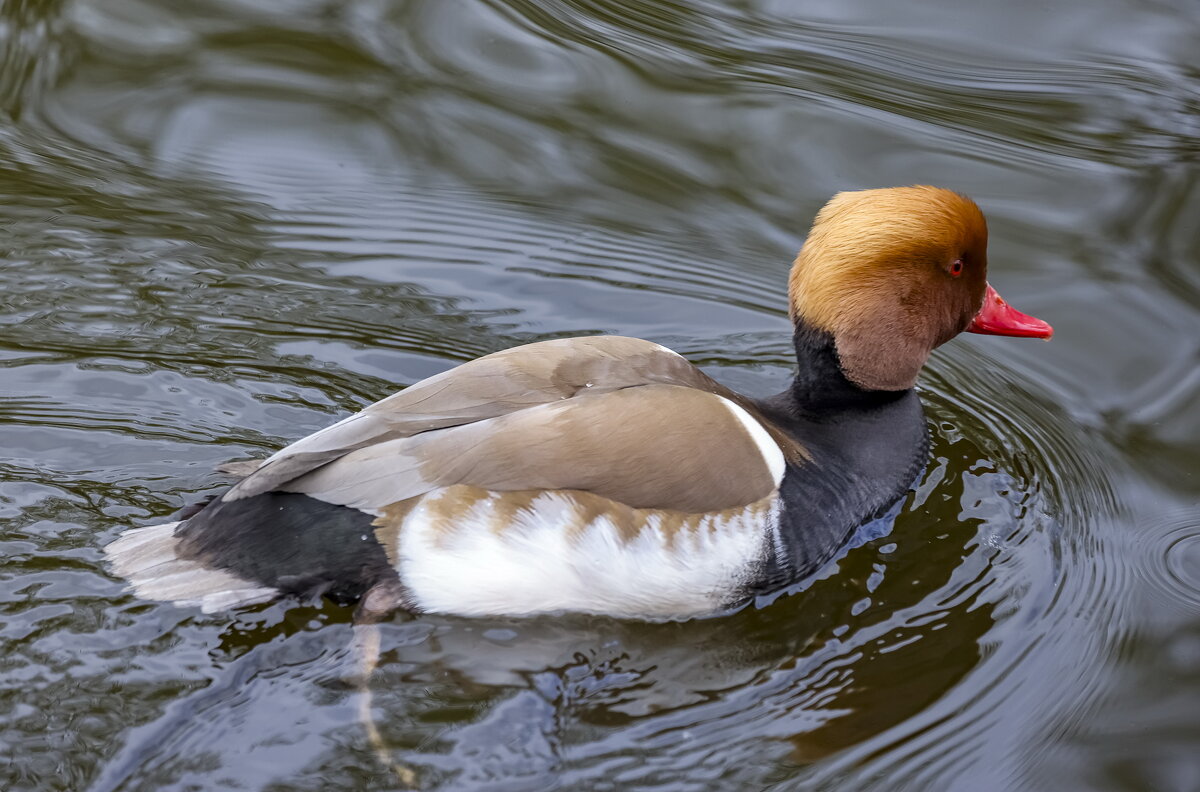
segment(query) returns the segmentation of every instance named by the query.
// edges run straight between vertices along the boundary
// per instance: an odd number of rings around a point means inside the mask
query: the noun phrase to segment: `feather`
[[[653,342],[614,335],[545,341],[487,355],[417,383],[283,449],[267,459],[259,469],[226,492],[222,500],[231,501],[274,490],[349,453],[379,443],[491,419],[546,404],[649,384],[672,384],[737,398],[679,355]]]
[[[276,589],[262,586],[217,569],[207,567],[197,560],[178,558],[178,540],[174,534],[178,522],[126,530],[104,549],[114,573],[128,580],[137,596],[144,599],[169,601],[181,606],[198,606],[206,613],[270,600],[279,594]]]
[[[672,509],[695,513],[744,506],[776,490],[785,468],[784,453],[746,412],[725,398],[699,390],[671,385],[647,385],[539,405],[495,418],[375,444],[357,450],[283,485],[284,490],[371,512],[440,487],[462,484],[498,491],[581,489],[633,507]],[[728,476],[727,470],[739,470],[739,476]]]

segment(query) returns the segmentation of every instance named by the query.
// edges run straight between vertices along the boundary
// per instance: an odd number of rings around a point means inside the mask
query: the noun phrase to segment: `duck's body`
[[[292,594],[365,598],[369,608],[482,615],[575,611],[654,619],[695,617],[719,612],[809,575],[834,554],[855,527],[886,509],[905,491],[924,465],[928,433],[912,383],[929,349],[979,319],[985,259],[968,294],[927,329],[900,313],[887,317],[888,332],[925,333],[903,360],[863,345],[862,324],[792,294],[799,372],[788,390],[768,400],[754,400],[729,391],[673,351],[647,341],[611,336],[541,342],[489,355],[418,383],[274,454],[218,498],[185,521],[129,531],[106,549],[117,572],[130,579],[139,595],[215,610]],[[968,222],[948,250],[979,252],[978,228]],[[802,251],[792,278],[809,279],[808,297],[823,296]],[[934,191],[959,213],[975,206],[957,195]],[[806,249],[821,249],[820,217]],[[963,252],[957,252],[950,278],[961,275]]]

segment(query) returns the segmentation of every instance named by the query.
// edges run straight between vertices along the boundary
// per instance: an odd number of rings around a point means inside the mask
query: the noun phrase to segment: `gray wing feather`
[[[249,459],[245,460],[234,460],[219,464],[215,468],[216,471],[239,478],[245,478],[262,466],[264,460],[260,459]]]
[[[304,493],[320,500],[372,512],[440,487],[464,484],[497,491],[552,490],[585,490],[633,507],[677,509],[686,512],[703,512],[745,505],[769,494],[777,484],[763,450],[730,409],[735,407],[720,396],[692,388],[652,384],[543,404],[490,419],[370,445],[282,485],[284,490]]]
[[[708,390],[721,388],[678,354],[645,340],[613,336],[600,336],[546,341],[493,353],[424,380],[290,445],[265,460],[259,468],[225,493],[223,499],[229,501],[289,487],[285,485],[350,453],[372,446],[437,430],[484,421],[526,409],[571,398],[580,393],[595,394],[653,383],[676,384]]]

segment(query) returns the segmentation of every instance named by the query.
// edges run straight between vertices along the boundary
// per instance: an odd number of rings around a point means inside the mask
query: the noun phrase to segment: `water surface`
[[[384,625],[371,712],[394,757],[430,789],[1200,790],[1200,95],[1200,7],[1184,0],[970,6],[945,2],[741,3],[494,0],[490,2],[29,0],[0,5],[0,785],[5,790],[394,790],[359,721],[350,612],[328,604],[275,604],[216,616],[133,599],[103,566],[101,548],[127,526],[154,523],[225,485],[214,464],[267,453],[403,386],[489,351],[545,338],[610,331],[669,344],[726,383],[757,396],[783,387],[792,361],[783,282],[814,211],[837,190],[931,182],[975,196],[990,219],[992,282],[1016,305],[1055,324],[1052,344],[970,336],[937,352],[921,383],[935,439],[931,464],[892,522],[875,526],[804,590],[725,618],[659,626],[588,617],[499,620],[399,617]]]

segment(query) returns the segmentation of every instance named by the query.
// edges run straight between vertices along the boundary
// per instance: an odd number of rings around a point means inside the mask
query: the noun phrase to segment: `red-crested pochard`
[[[1051,326],[1010,308],[987,283],[987,223],[974,201],[946,189],[918,186],[839,193],[820,211],[791,271],[788,294],[799,370],[785,391],[764,400],[734,394],[667,347],[639,339],[605,336],[545,341],[490,354],[418,383],[242,469],[245,477],[185,520],[127,531],[105,549],[115,572],[129,580],[138,595],[214,611],[292,594],[354,601],[373,614],[395,609],[474,615],[517,615],[572,611],[651,619],[679,619],[716,613],[809,576],[836,553],[856,527],[886,511],[912,484],[927,462],[928,429],[913,385],[931,350],[964,331],[1049,339]]]

